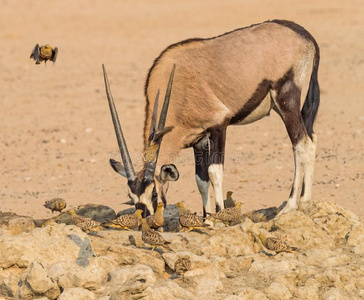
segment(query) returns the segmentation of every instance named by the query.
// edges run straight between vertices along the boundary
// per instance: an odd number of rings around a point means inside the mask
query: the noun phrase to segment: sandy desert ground
[[[107,204],[117,211],[126,207],[121,204],[127,200],[126,180],[118,175],[109,167],[108,159],[120,157],[105,96],[101,65],[105,63],[130,151],[137,158],[142,149],[142,136],[145,100],[143,94],[146,75],[154,60],[164,48],[175,42],[192,37],[210,37],[241,27],[271,19],[287,19],[299,23],[312,33],[321,48],[321,63],[319,73],[321,89],[321,105],[315,128],[319,138],[313,195],[315,201],[332,200],[355,212],[358,216],[364,217],[363,193],[364,167],[364,103],[362,97],[364,78],[364,5],[362,0],[254,1],[201,1],[129,1],[91,1],[20,1],[0,0],[0,73],[1,133],[0,210],[41,218],[50,217],[52,213],[41,206],[47,198],[65,197],[70,207],[88,203]],[[293,175],[293,161],[291,145],[282,122],[274,112],[271,116],[250,125],[228,128],[227,151],[223,191],[232,190],[236,199],[245,203],[245,210],[257,209],[281,204],[288,197]],[[202,212],[201,200],[195,183],[192,149],[181,151],[178,166],[181,176],[179,181],[171,184],[168,196],[169,203],[184,201],[197,211]],[[28,56],[36,43],[48,43],[59,48],[58,62],[36,65]]]

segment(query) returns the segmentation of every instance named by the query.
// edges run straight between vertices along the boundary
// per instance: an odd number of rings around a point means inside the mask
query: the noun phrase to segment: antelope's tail
[[[301,111],[301,115],[307,132],[310,138],[312,139],[313,127],[318,110],[320,102],[320,92],[318,80],[318,73],[319,61],[320,57],[319,50],[317,43],[314,43],[316,50],[313,67],[312,71],[308,90],[304,104]]]

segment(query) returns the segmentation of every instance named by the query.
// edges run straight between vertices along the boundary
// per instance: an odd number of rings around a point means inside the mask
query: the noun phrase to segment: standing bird
[[[239,222],[242,214],[242,203],[238,202],[234,207],[227,208],[222,210],[217,213],[211,214],[210,215],[207,219],[207,220],[211,220],[215,221],[216,220],[220,221],[226,225],[231,225],[229,224]]]
[[[142,210],[137,210],[137,213],[136,211],[138,217],[141,221],[142,227],[142,238],[143,242],[152,246],[152,252],[156,247],[160,246],[163,247],[168,250],[171,250],[169,246],[170,242],[164,240],[164,239],[160,233],[150,228],[147,223],[146,219],[142,218]]]
[[[75,209],[73,208],[68,211],[71,217],[73,224],[77,226],[83,231],[87,233],[89,233],[89,231],[98,231],[106,229],[101,225],[101,223],[100,222],[93,220],[87,217],[81,216],[76,214]]]
[[[157,208],[156,213],[155,211],[154,215],[151,215],[146,218],[147,223],[150,228],[157,230],[160,228],[161,228],[161,232],[163,232],[164,220],[163,212],[164,210],[164,206],[163,202],[159,202]]]
[[[269,250],[272,251],[276,252],[277,254],[281,252],[293,252],[297,250],[297,249],[298,248],[289,246],[286,242],[279,239],[275,237],[267,237],[262,233],[259,234],[259,239],[260,239],[264,247]]]
[[[224,201],[224,206],[225,210],[226,208],[235,207],[235,202],[232,197],[233,192],[232,191],[228,191],[227,193],[227,197]]]
[[[122,215],[113,220],[108,221],[102,224],[104,227],[119,228],[123,229],[128,230],[135,228],[136,228],[140,225],[140,221],[138,217],[137,216],[138,209],[135,213]]]
[[[47,200],[45,202],[44,207],[45,207],[51,210],[53,215],[54,210],[55,211],[57,211],[61,213],[62,210],[66,208],[67,204],[65,200],[61,198],[53,198],[55,199]]]
[[[175,271],[178,275],[182,275],[183,276],[185,272],[186,272],[191,269],[191,263],[190,258],[189,256],[185,256],[180,258],[175,262]]]
[[[54,49],[48,44],[41,46],[40,47],[37,43],[29,57],[34,59],[36,64],[40,64],[43,60],[45,63],[49,60],[55,62],[58,54],[58,49],[56,46]]]
[[[184,231],[185,230],[190,231],[196,229],[206,229],[204,228],[210,225],[208,224],[203,223],[202,218],[192,213],[187,210],[182,202],[179,202],[175,204],[178,207],[179,211],[179,222]]]

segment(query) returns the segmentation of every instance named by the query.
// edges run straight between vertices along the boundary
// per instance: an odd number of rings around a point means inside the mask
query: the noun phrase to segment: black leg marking
[[[207,144],[209,143],[208,138],[207,139],[203,139],[195,145],[193,147],[194,151],[195,163],[195,168],[196,182],[203,201],[203,209],[204,217],[207,217],[206,210],[207,212],[206,206],[208,205],[209,197],[209,193],[210,181],[208,173],[208,149],[205,149]]]
[[[204,216],[208,213],[213,213],[222,209],[223,198],[222,193],[222,176],[225,150],[226,130],[226,125],[222,125],[214,127],[208,129],[205,136],[193,146],[195,159],[195,165],[196,181],[203,200]],[[215,195],[215,202],[209,198],[209,188],[210,182],[212,183]]]

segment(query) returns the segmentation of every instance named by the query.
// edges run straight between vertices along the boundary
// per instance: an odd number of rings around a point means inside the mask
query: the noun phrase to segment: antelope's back
[[[148,75],[145,91],[147,100],[146,109],[146,129],[150,121],[151,112],[157,90],[161,88],[161,97],[164,97],[165,90],[172,67],[176,63],[176,69],[169,111],[166,126],[174,125],[198,130],[220,124],[235,115],[261,86],[265,82],[273,83],[284,77],[290,69],[294,72],[298,87],[307,85],[318,48],[317,44],[311,35],[302,27],[292,22],[275,20],[232,31],[213,38],[188,40],[172,45],[165,49],[155,61]],[[266,90],[262,90],[262,101],[268,92],[269,86]]]

